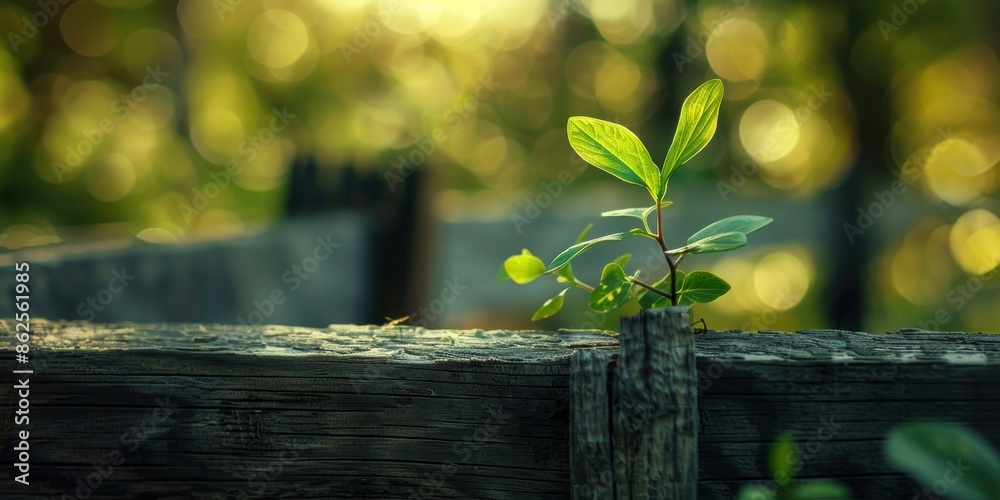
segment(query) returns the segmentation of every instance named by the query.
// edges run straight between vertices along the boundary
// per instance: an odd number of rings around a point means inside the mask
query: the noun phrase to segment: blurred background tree
[[[443,281],[457,276],[468,288],[432,324],[474,327],[527,327],[533,306],[556,290],[528,291],[492,281],[504,257],[551,234],[548,258],[600,212],[642,198],[582,164],[571,152],[564,133],[568,116],[586,115],[619,122],[637,131],[657,161],[666,153],[681,98],[698,84],[717,75],[727,84],[718,134],[705,152],[672,181],[668,195],[689,222],[666,220],[678,241],[720,215],[749,211],[776,218],[764,246],[708,261],[708,268],[734,284],[733,292],[696,312],[713,328],[778,329],[837,327],[883,331],[908,326],[942,329],[1000,331],[993,270],[1000,261],[997,161],[1000,157],[1000,67],[995,29],[1000,5],[988,0],[773,1],[735,0],[493,0],[489,1],[259,0],[20,0],[0,6],[0,103],[0,245],[9,249],[71,241],[126,237],[158,244],[238,237],[295,214],[309,192],[340,181],[346,171],[379,179],[391,192],[409,183],[414,169],[432,180],[420,203],[437,223],[425,282],[428,297],[436,297]],[[570,307],[545,327],[615,326],[616,320]],[[327,208],[351,207],[342,191]],[[638,245],[635,252],[641,267],[649,251]]]

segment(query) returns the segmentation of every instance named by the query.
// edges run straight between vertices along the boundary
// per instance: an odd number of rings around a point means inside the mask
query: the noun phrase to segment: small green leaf
[[[663,186],[660,193],[665,193],[668,180],[674,170],[688,161],[705,147],[714,135],[717,127],[718,114],[724,92],[722,80],[714,79],[703,84],[693,91],[686,99],[683,104],[674,137],[663,165],[660,181]]]
[[[554,259],[544,271],[545,273],[556,271],[584,252],[598,243],[609,241],[620,241],[630,236],[639,235],[645,232],[640,229],[633,229],[629,231],[613,234],[601,237],[578,243],[565,250]]]
[[[570,289],[568,287],[555,296],[547,300],[532,316],[532,321],[537,321],[551,316],[557,313],[563,306],[565,293]]]
[[[787,497],[791,500],[849,500],[852,498],[851,491],[847,486],[839,481],[828,479],[816,479],[801,482],[796,484],[794,488]]]
[[[593,223],[588,223],[586,227],[581,231],[575,241],[575,243],[580,243],[586,240],[586,238],[590,232],[593,227]]]
[[[793,437],[790,433],[784,433],[777,438],[770,450],[768,459],[769,467],[773,477],[779,477],[779,472],[785,483],[777,483],[782,486],[795,477],[799,467],[799,459],[796,444]]]
[[[747,244],[747,239],[745,234],[737,232],[730,232],[713,235],[680,248],[669,251],[670,254],[681,254],[689,252],[695,254],[722,252],[741,248]]]
[[[743,215],[737,216],[729,217],[713,223],[707,226],[693,235],[688,240],[688,244],[716,235],[725,233],[736,232],[746,235],[772,222],[773,218],[758,216]]]
[[[648,152],[637,136],[625,127],[617,124],[593,118],[576,116],[568,119],[567,129],[569,142],[578,155],[589,163],[605,171],[626,182],[646,186],[652,196],[658,201],[662,196],[659,169],[653,162]]]
[[[504,269],[508,275],[515,283],[522,284],[528,283],[542,275],[545,271],[544,263],[537,257],[530,253],[527,249],[523,249],[522,254],[509,257],[504,263]]]
[[[926,488],[934,489],[936,483],[949,476],[961,478],[949,485],[949,498],[974,499],[1000,499],[1000,456],[984,437],[961,425],[942,422],[911,422],[898,425],[889,432],[884,447],[885,456],[893,467],[910,475]]]
[[[613,260],[613,263],[617,264],[621,267],[624,268],[625,266],[629,261],[632,255],[630,254],[625,254]]]
[[[604,268],[600,282],[591,294],[588,303],[592,310],[605,313],[616,311],[628,301],[631,284],[620,265],[611,262]]]
[[[682,300],[689,301],[693,303],[707,303],[713,301],[726,293],[731,289],[730,285],[716,275],[706,271],[693,271],[685,276],[683,284],[679,286],[678,292],[681,296]]]

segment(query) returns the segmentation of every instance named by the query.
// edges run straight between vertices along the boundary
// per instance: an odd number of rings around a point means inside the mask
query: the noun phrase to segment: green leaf
[[[624,268],[631,258],[632,254],[625,254],[613,260],[613,263],[617,264],[621,267]]]
[[[671,305],[669,298],[651,291],[644,289],[644,293],[638,297],[639,306],[643,309],[652,309]],[[669,274],[659,281],[651,285],[670,294],[671,282]],[[683,271],[677,270],[677,282],[679,288],[682,283],[685,275]]]
[[[633,229],[628,231],[609,235],[578,243],[565,250],[554,259],[544,271],[545,273],[556,271],[584,252],[598,243],[609,241],[620,241],[630,236],[639,235],[645,232],[641,229]]]
[[[657,201],[662,197],[662,186],[659,169],[653,162],[648,152],[637,136],[625,127],[617,124],[593,118],[576,116],[569,118],[567,126],[569,142],[578,155],[589,163],[605,171],[626,182],[645,186]]]
[[[537,321],[551,316],[557,313],[562,308],[564,301],[564,296],[569,289],[567,288],[560,292],[560,293],[544,302],[540,308],[532,315],[532,321]]]
[[[745,234],[737,232],[730,232],[718,234],[699,240],[680,248],[668,251],[671,254],[680,254],[689,252],[695,254],[722,252],[732,250],[743,247],[747,244],[747,239]]]
[[[933,489],[935,484],[949,477],[958,477],[957,481],[949,483],[949,498],[974,499],[1000,499],[1000,457],[995,449],[990,446],[987,440],[970,429],[957,424],[941,422],[911,422],[898,425],[889,432],[884,447],[885,456],[893,467],[910,475],[925,487]]]
[[[628,301],[632,284],[626,276],[623,269],[616,263],[607,264],[602,273],[601,281],[591,294],[588,303],[592,310],[605,313],[616,311]]]
[[[851,491],[847,486],[839,481],[828,479],[816,479],[801,482],[796,484],[794,488],[787,497],[791,500],[849,500],[852,498]]]
[[[770,223],[774,220],[768,217],[745,215],[740,215],[726,218],[711,224],[707,226],[693,235],[688,240],[688,244],[716,235],[725,233],[736,232],[746,235]]]
[[[799,458],[797,452],[796,444],[792,435],[788,433],[784,433],[777,438],[770,450],[768,458],[769,468],[774,478],[784,478],[784,483],[777,483],[782,487],[794,478],[799,467]]]
[[[740,489],[737,495],[737,500],[776,500],[775,492],[769,489],[759,485],[748,485],[750,486],[745,486]]]
[[[701,85],[690,94],[683,103],[675,134],[664,162],[660,180],[662,187],[661,192],[665,193],[668,180],[674,170],[685,163],[703,149],[714,136],[717,126],[718,115],[724,91],[722,81],[718,79],[713,79]]]
[[[685,276],[683,284],[679,286],[678,292],[681,296],[681,299],[695,303],[707,303],[713,301],[726,293],[731,289],[730,285],[716,275],[706,271],[693,271]]]
[[[544,263],[537,257],[530,253],[527,249],[523,249],[522,254],[509,257],[504,263],[504,269],[508,275],[515,283],[522,284],[528,283],[542,275],[545,271]]]
[[[573,273],[571,264],[568,264],[560,268],[557,274],[557,281],[561,283],[572,283],[576,281],[575,275]],[[579,234],[574,243],[580,243],[584,241],[593,227],[593,223],[589,223]]]

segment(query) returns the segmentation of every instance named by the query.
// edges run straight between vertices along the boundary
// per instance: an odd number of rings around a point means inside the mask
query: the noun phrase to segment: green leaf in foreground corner
[[[563,306],[565,293],[570,289],[566,288],[560,292],[560,293],[544,302],[540,308],[532,315],[532,321],[536,321],[547,318],[557,313]]]
[[[625,232],[616,233],[575,244],[562,252],[544,269],[544,272],[551,272],[559,269],[567,264],[582,253],[598,243],[609,241],[620,241],[630,236],[639,235],[645,232],[640,229],[633,229]]]
[[[716,235],[733,232],[741,233],[745,235],[750,233],[772,222],[773,218],[759,216],[745,215],[740,215],[726,218],[713,223],[692,235],[688,240],[689,245],[699,241]]]
[[[779,485],[788,484],[784,481],[791,481],[795,476],[799,466],[799,459],[794,438],[790,433],[784,433],[778,437],[769,452],[768,461],[770,472],[775,479],[781,478],[783,481],[778,483]]]
[[[545,270],[544,263],[537,257],[530,253],[527,249],[523,249],[522,254],[509,257],[504,263],[504,269],[509,277],[516,283],[521,284],[529,283],[543,274]]]
[[[774,491],[759,485],[748,485],[750,486],[745,486],[740,489],[737,495],[737,500],[775,500],[776,497]]]
[[[678,292],[681,296],[682,301],[688,301],[692,303],[707,303],[713,301],[726,293],[731,289],[730,285],[721,278],[707,271],[693,271],[685,276],[683,284],[678,287]]]
[[[1000,499],[1000,457],[995,449],[990,446],[987,440],[970,429],[957,424],[941,422],[911,422],[899,425],[889,431],[884,447],[884,452],[889,462],[894,468],[910,475],[926,488],[932,488],[950,472],[949,476],[961,478],[953,483],[949,482],[949,497],[965,499]]]
[[[847,486],[839,481],[831,479],[815,479],[797,483],[787,498],[791,500],[849,500],[852,498],[851,491]]]
[[[588,303],[591,309],[598,312],[612,312],[617,310],[628,301],[631,284],[620,265],[614,263],[607,264],[602,273],[601,281],[591,294]]]
[[[661,192],[665,192],[667,183],[674,170],[688,161],[705,147],[714,135],[717,127],[718,114],[724,91],[722,81],[718,79],[713,79],[703,84],[693,91],[685,100],[683,104],[674,137],[664,161],[663,168],[660,179],[662,186]]]
[[[614,123],[593,118],[576,116],[569,118],[567,126],[569,143],[579,156],[592,165],[605,171],[626,182],[645,186],[657,200],[662,196],[659,168],[654,164],[648,152],[637,136],[625,127]]]

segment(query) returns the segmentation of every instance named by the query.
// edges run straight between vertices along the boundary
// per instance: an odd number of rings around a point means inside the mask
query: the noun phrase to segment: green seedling
[[[635,134],[622,125],[587,117],[571,117],[568,121],[568,139],[575,152],[589,163],[625,182],[645,187],[654,203],[648,207],[619,209],[602,213],[602,217],[620,217],[638,219],[642,227],[587,240],[592,225],[587,225],[574,244],[555,257],[548,266],[526,249],[505,261],[497,278],[502,281],[509,279],[518,284],[526,284],[544,275],[551,275],[567,287],[544,303],[533,315],[533,320],[539,320],[553,315],[561,310],[566,292],[575,287],[589,292],[589,307],[597,312],[614,313],[631,300],[636,300],[642,309],[710,302],[730,291],[730,284],[708,271],[697,270],[686,273],[677,268],[686,255],[730,251],[747,245],[747,234],[771,223],[771,218],[746,215],[730,217],[710,224],[690,237],[685,245],[672,249],[665,243],[661,211],[673,203],[664,199],[671,175],[704,148],[715,134],[723,91],[722,80],[714,79],[699,86],[684,101],[674,137],[662,166],[656,167],[647,150]],[[631,255],[624,255],[604,266],[598,285],[591,286],[578,279],[570,263],[594,245],[635,236],[649,238],[659,246],[669,271],[658,279],[647,279],[640,271],[630,274],[624,271]],[[655,226],[650,227],[649,218],[655,213]]]
[[[737,493],[737,500],[848,500],[852,498],[849,488],[841,482],[833,479],[816,479],[795,481],[795,477],[803,465],[795,442],[791,434],[780,435],[771,448],[768,458],[768,464],[771,474],[772,482],[746,486]]]

